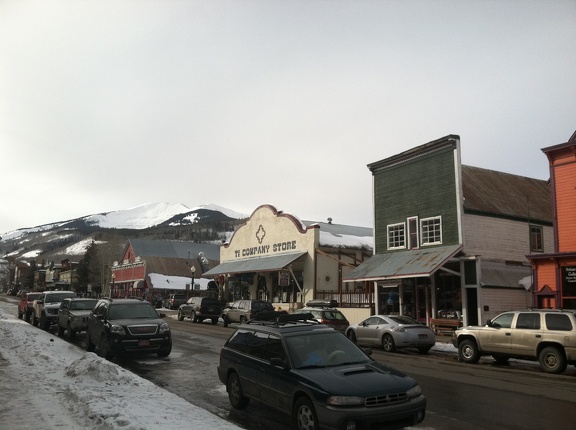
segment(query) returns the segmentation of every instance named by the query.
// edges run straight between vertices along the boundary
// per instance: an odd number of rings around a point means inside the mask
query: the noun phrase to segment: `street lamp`
[[[112,273],[111,278],[112,276],[112,291],[110,295],[111,298],[114,297],[115,283],[115,273]]]
[[[191,268],[191,290],[195,289],[194,288],[194,282],[196,269],[194,265],[192,265]]]

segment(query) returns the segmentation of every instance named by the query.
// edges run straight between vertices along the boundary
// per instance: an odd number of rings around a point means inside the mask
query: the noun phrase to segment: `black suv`
[[[209,297],[192,297],[184,304],[180,305],[178,312],[178,320],[183,321],[185,317],[189,317],[193,323],[203,322],[206,319],[211,319],[212,324],[217,324],[222,310],[221,302],[218,299]]]
[[[222,318],[224,323],[224,327],[226,327],[231,323],[243,323],[254,318],[257,313],[264,312],[274,311],[273,305],[269,302],[261,300],[254,300],[245,299],[241,300],[238,300],[232,303],[222,311]]]
[[[426,401],[416,381],[400,372],[370,358],[371,349],[363,350],[341,333],[314,320],[312,314],[289,314],[277,312],[259,313],[257,318],[239,326],[221,350],[218,372],[220,381],[225,384],[231,405],[237,409],[246,408],[252,398],[265,403],[291,416],[293,428],[298,430],[383,428],[394,429],[417,425],[425,418]]]
[[[162,319],[167,315],[158,313],[152,305],[146,301],[135,299],[100,299],[90,314],[87,321],[86,339],[86,351],[94,351],[95,347],[98,347],[102,356],[109,359],[118,354],[134,352],[155,353],[160,357],[166,357],[171,353],[172,344],[170,326]]]

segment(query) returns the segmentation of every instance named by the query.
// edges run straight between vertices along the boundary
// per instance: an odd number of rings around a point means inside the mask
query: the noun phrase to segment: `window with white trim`
[[[441,216],[421,219],[420,223],[421,239],[421,244],[424,245],[442,244],[441,223]]]
[[[388,249],[397,249],[406,247],[406,228],[405,223],[399,223],[397,224],[388,225],[387,229],[388,235]]]

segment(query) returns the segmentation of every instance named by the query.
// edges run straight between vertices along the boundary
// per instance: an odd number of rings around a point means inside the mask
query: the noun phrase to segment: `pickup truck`
[[[88,318],[90,313],[94,308],[98,300],[89,298],[65,298],[61,303],[58,312],[58,336],[62,337],[66,333],[67,338],[71,340],[75,338],[76,333],[83,331],[86,331]]]
[[[34,326],[38,326],[47,331],[50,329],[51,325],[56,323],[58,318],[58,310],[63,299],[70,297],[76,297],[75,293],[71,291],[44,291],[38,299],[33,301],[32,323]]]

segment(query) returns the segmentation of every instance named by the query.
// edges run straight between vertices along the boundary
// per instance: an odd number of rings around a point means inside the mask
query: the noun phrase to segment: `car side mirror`
[[[159,313],[159,317],[162,318],[166,318],[167,315],[164,313]]]
[[[493,325],[491,320],[487,320],[486,322],[486,326],[490,327],[494,326]]]
[[[283,360],[279,358],[273,358],[270,360],[270,364],[275,367],[279,367],[287,371],[288,367],[287,363]]]

